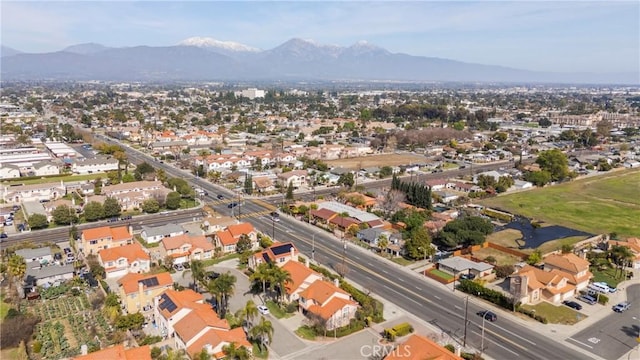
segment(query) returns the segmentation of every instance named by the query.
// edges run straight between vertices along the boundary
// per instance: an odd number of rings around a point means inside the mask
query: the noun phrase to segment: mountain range
[[[640,73],[556,73],[532,71],[499,66],[468,63],[454,60],[394,53],[364,41],[359,42],[347,47],[319,44],[313,41],[294,38],[272,49],[262,50],[236,42],[215,40],[211,38],[194,37],[184,40],[173,46],[162,46],[108,47],[94,43],[78,44],[55,52],[43,53],[25,53],[18,50],[3,46],[0,53],[1,74],[2,80],[96,80],[119,81],[268,81],[272,80],[291,81],[383,81],[426,82],[553,83],[640,84]]]

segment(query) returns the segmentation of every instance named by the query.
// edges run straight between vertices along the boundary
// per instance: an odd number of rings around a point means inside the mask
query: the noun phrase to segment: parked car
[[[8,235],[7,234],[3,232],[4,233],[0,233],[0,238],[5,239],[3,238],[8,238]]]
[[[484,310],[477,312],[477,316],[478,315],[492,322],[493,322],[497,321],[497,315],[494,313],[488,310]]]
[[[261,314],[265,315],[269,314],[269,309],[264,305],[260,305],[258,306],[258,310]]]
[[[106,221],[109,223],[115,222],[119,221],[119,218],[117,217],[114,217],[110,218]]]
[[[183,265],[181,264],[174,264],[174,269],[177,271],[183,271],[184,269]]]
[[[460,279],[468,280],[472,280],[476,278],[475,274],[467,273],[466,274],[462,274],[460,277]]]
[[[224,196],[220,194],[218,194],[216,198],[219,200],[225,199],[224,198]]]
[[[580,295],[577,299],[589,304],[592,305],[596,304],[597,300],[597,299],[592,296],[588,295]]]
[[[207,272],[207,276],[210,280],[214,280],[217,279],[220,275],[220,273],[214,272],[213,271],[208,273]]]
[[[621,313],[629,309],[630,307],[630,303],[625,301],[625,302],[618,303],[618,304],[612,307],[612,310],[615,312]]]
[[[604,283],[591,283],[593,284],[589,284],[588,289],[596,292],[603,293],[610,293],[610,289],[608,285]]]
[[[615,293],[617,290],[617,288],[613,287],[608,284],[604,282],[594,282],[593,285],[600,286],[601,286],[605,289],[610,293]]]
[[[119,219],[124,220],[131,220],[132,218],[132,216],[130,215],[125,215],[127,216],[123,216]]]
[[[564,302],[563,300],[563,304],[567,306],[576,310],[580,310],[582,309],[582,305],[574,301],[565,300]]]
[[[237,202],[231,202],[233,203],[229,203],[227,207],[229,208],[233,208],[239,205],[239,203]]]

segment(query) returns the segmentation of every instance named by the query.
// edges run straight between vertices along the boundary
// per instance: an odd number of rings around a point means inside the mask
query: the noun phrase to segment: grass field
[[[604,175],[582,179],[563,184],[512,194],[497,197],[480,201],[483,205],[500,209],[552,224],[556,224],[596,234],[614,232],[624,237],[629,236],[640,236],[640,169],[615,171]]]
[[[414,163],[422,163],[426,162],[425,157],[412,154],[388,154],[384,155],[375,155],[344,159],[329,160],[325,162],[331,167],[341,167],[349,169],[365,168],[370,167],[394,166]]]
[[[521,231],[514,229],[505,229],[491,234],[487,236],[486,241],[509,248],[513,248],[518,249],[519,245],[517,241],[523,238]]]
[[[488,257],[491,256],[496,259],[496,265],[513,265],[517,263],[523,261],[519,257],[491,248],[487,247],[473,252],[473,256],[479,259],[483,260]]]
[[[536,311],[536,314],[543,316],[552,324],[557,324],[572,325],[588,317],[564,305],[557,306],[546,302],[542,302],[535,305],[523,305],[523,308]]]
[[[8,181],[4,181],[1,183],[8,185],[23,184],[27,185],[34,184],[59,183],[61,180],[65,182],[73,182],[78,181],[93,180],[99,178],[106,179],[106,174],[102,173],[97,174],[75,175],[62,176],[50,177],[46,177],[31,179],[23,180],[17,179]]]

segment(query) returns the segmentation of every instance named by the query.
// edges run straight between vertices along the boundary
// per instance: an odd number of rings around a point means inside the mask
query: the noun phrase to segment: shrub
[[[443,347],[445,348],[450,351],[450,352],[455,353],[455,346],[451,344],[447,344]]]
[[[497,278],[505,278],[512,274],[515,270],[514,266],[512,265],[500,265],[494,267]]]
[[[397,325],[393,327],[392,328],[396,335],[397,336],[403,336],[413,332],[413,328],[411,324],[405,322]]]
[[[341,337],[349,335],[353,333],[361,330],[365,328],[365,326],[364,322],[355,320],[351,320],[350,325],[336,329],[334,332],[335,333],[335,337]]]
[[[504,308],[511,310],[513,306],[512,300],[500,292],[490,289],[486,288],[480,284],[476,283],[472,281],[462,279],[456,288],[466,293],[476,295],[481,298]]]
[[[608,303],[609,299],[609,297],[605,295],[601,294],[598,297],[598,303],[603,304],[601,305],[606,305]]]
[[[42,346],[42,344],[38,341],[34,341],[33,346],[33,351],[36,353],[40,353]]]

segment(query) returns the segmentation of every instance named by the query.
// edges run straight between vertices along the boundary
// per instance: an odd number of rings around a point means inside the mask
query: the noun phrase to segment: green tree
[[[161,209],[157,200],[153,198],[151,198],[146,200],[142,203],[141,208],[144,212],[151,214],[156,213]]]
[[[259,345],[262,349],[263,345],[266,349],[266,344],[271,343],[274,331],[272,323],[268,320],[266,320],[264,316],[262,316],[259,323],[252,327],[249,333],[253,339],[259,340]]]
[[[226,313],[228,306],[228,298],[234,294],[236,279],[229,271],[225,273],[221,273],[219,277],[214,280],[210,281],[207,287],[210,293],[214,295],[216,299],[218,305],[217,310],[220,317],[223,318]]]
[[[236,316],[240,319],[240,322],[247,321],[250,327],[253,323],[253,320],[257,317],[259,313],[256,304],[252,300],[248,300],[243,308],[238,311]]]
[[[385,178],[390,176],[393,174],[393,170],[391,166],[385,165],[387,166],[383,166],[380,168],[379,175],[381,178]]]
[[[341,175],[340,176],[337,182],[338,185],[344,186],[350,188],[354,187],[355,181],[354,176],[352,172],[348,172]]]
[[[76,223],[78,222],[75,210],[70,207],[66,205],[61,205],[52,210],[52,215],[54,223],[58,225],[68,225],[72,223]]]
[[[551,150],[543,151],[538,154],[538,158],[536,159],[536,163],[540,165],[540,167],[543,171],[547,171],[550,175],[552,181],[560,181],[565,179],[569,177],[568,159],[564,153],[558,149],[553,149]]]
[[[22,280],[26,272],[26,263],[24,258],[15,254],[10,257],[8,262],[7,269],[10,275],[17,279]]]
[[[531,265],[534,265],[540,263],[542,260],[542,255],[540,251],[541,250],[536,250],[528,256],[526,260],[527,263]]]
[[[140,330],[145,321],[145,318],[143,314],[139,312],[135,313],[121,316],[118,317],[115,324],[116,328],[120,330]]]
[[[174,210],[180,208],[181,202],[181,197],[180,193],[174,191],[169,193],[166,198],[166,202],[165,204],[168,209]]]
[[[250,281],[257,282],[261,283],[262,287],[262,293],[266,292],[266,284],[272,282],[272,266],[268,263],[260,263],[256,268],[250,276]]]
[[[187,274],[191,274],[192,280],[192,284],[196,293],[198,290],[198,286],[203,285],[201,286],[206,287],[206,281],[205,281],[207,274],[205,267],[203,262],[199,260],[191,260],[189,269],[185,270],[182,275],[183,277]]]
[[[168,187],[173,190],[178,192],[182,195],[181,196],[193,198],[195,194],[194,190],[186,181],[186,180],[179,178],[172,178],[168,180]]]
[[[92,201],[85,205],[83,213],[85,220],[90,222],[105,218],[105,213],[103,205],[100,202]]]
[[[242,234],[236,245],[236,251],[239,253],[243,253],[247,251],[251,250],[253,244],[252,243],[251,239],[246,234]]]
[[[249,195],[251,195],[253,192],[253,183],[252,176],[248,174],[245,176],[244,185],[244,192]]]
[[[293,200],[294,198],[294,191],[293,184],[294,183],[290,182],[287,188],[286,197],[287,200]]]
[[[279,303],[284,296],[286,289],[286,284],[292,282],[291,274],[287,271],[275,265],[270,265],[272,266],[271,273],[270,290],[276,294],[275,300]]]
[[[433,255],[434,249],[431,245],[431,238],[428,233],[426,229],[422,226],[413,229],[410,234],[410,238],[405,242],[405,247],[407,251],[409,256],[413,259],[421,259]]]
[[[624,274],[624,267],[631,263],[634,257],[634,255],[630,248],[623,246],[614,245],[608,250],[609,256],[613,262],[616,266],[616,272],[615,276],[618,276],[618,269],[621,275]]]
[[[223,352],[226,356],[225,360],[226,359],[233,360],[248,360],[252,358],[248,350],[243,346],[238,347],[236,343],[233,342],[228,345],[223,346]]]
[[[534,172],[529,172],[525,173],[524,178],[525,180],[530,182],[534,184],[536,186],[541,187],[551,182],[551,174],[547,171],[532,171]]]
[[[28,223],[30,228],[36,230],[36,229],[40,229],[48,227],[48,221],[46,216],[42,214],[32,214],[28,219]]]
[[[104,215],[106,218],[117,217],[121,215],[122,209],[120,204],[117,199],[116,199],[112,197],[107,197],[103,203]]]

